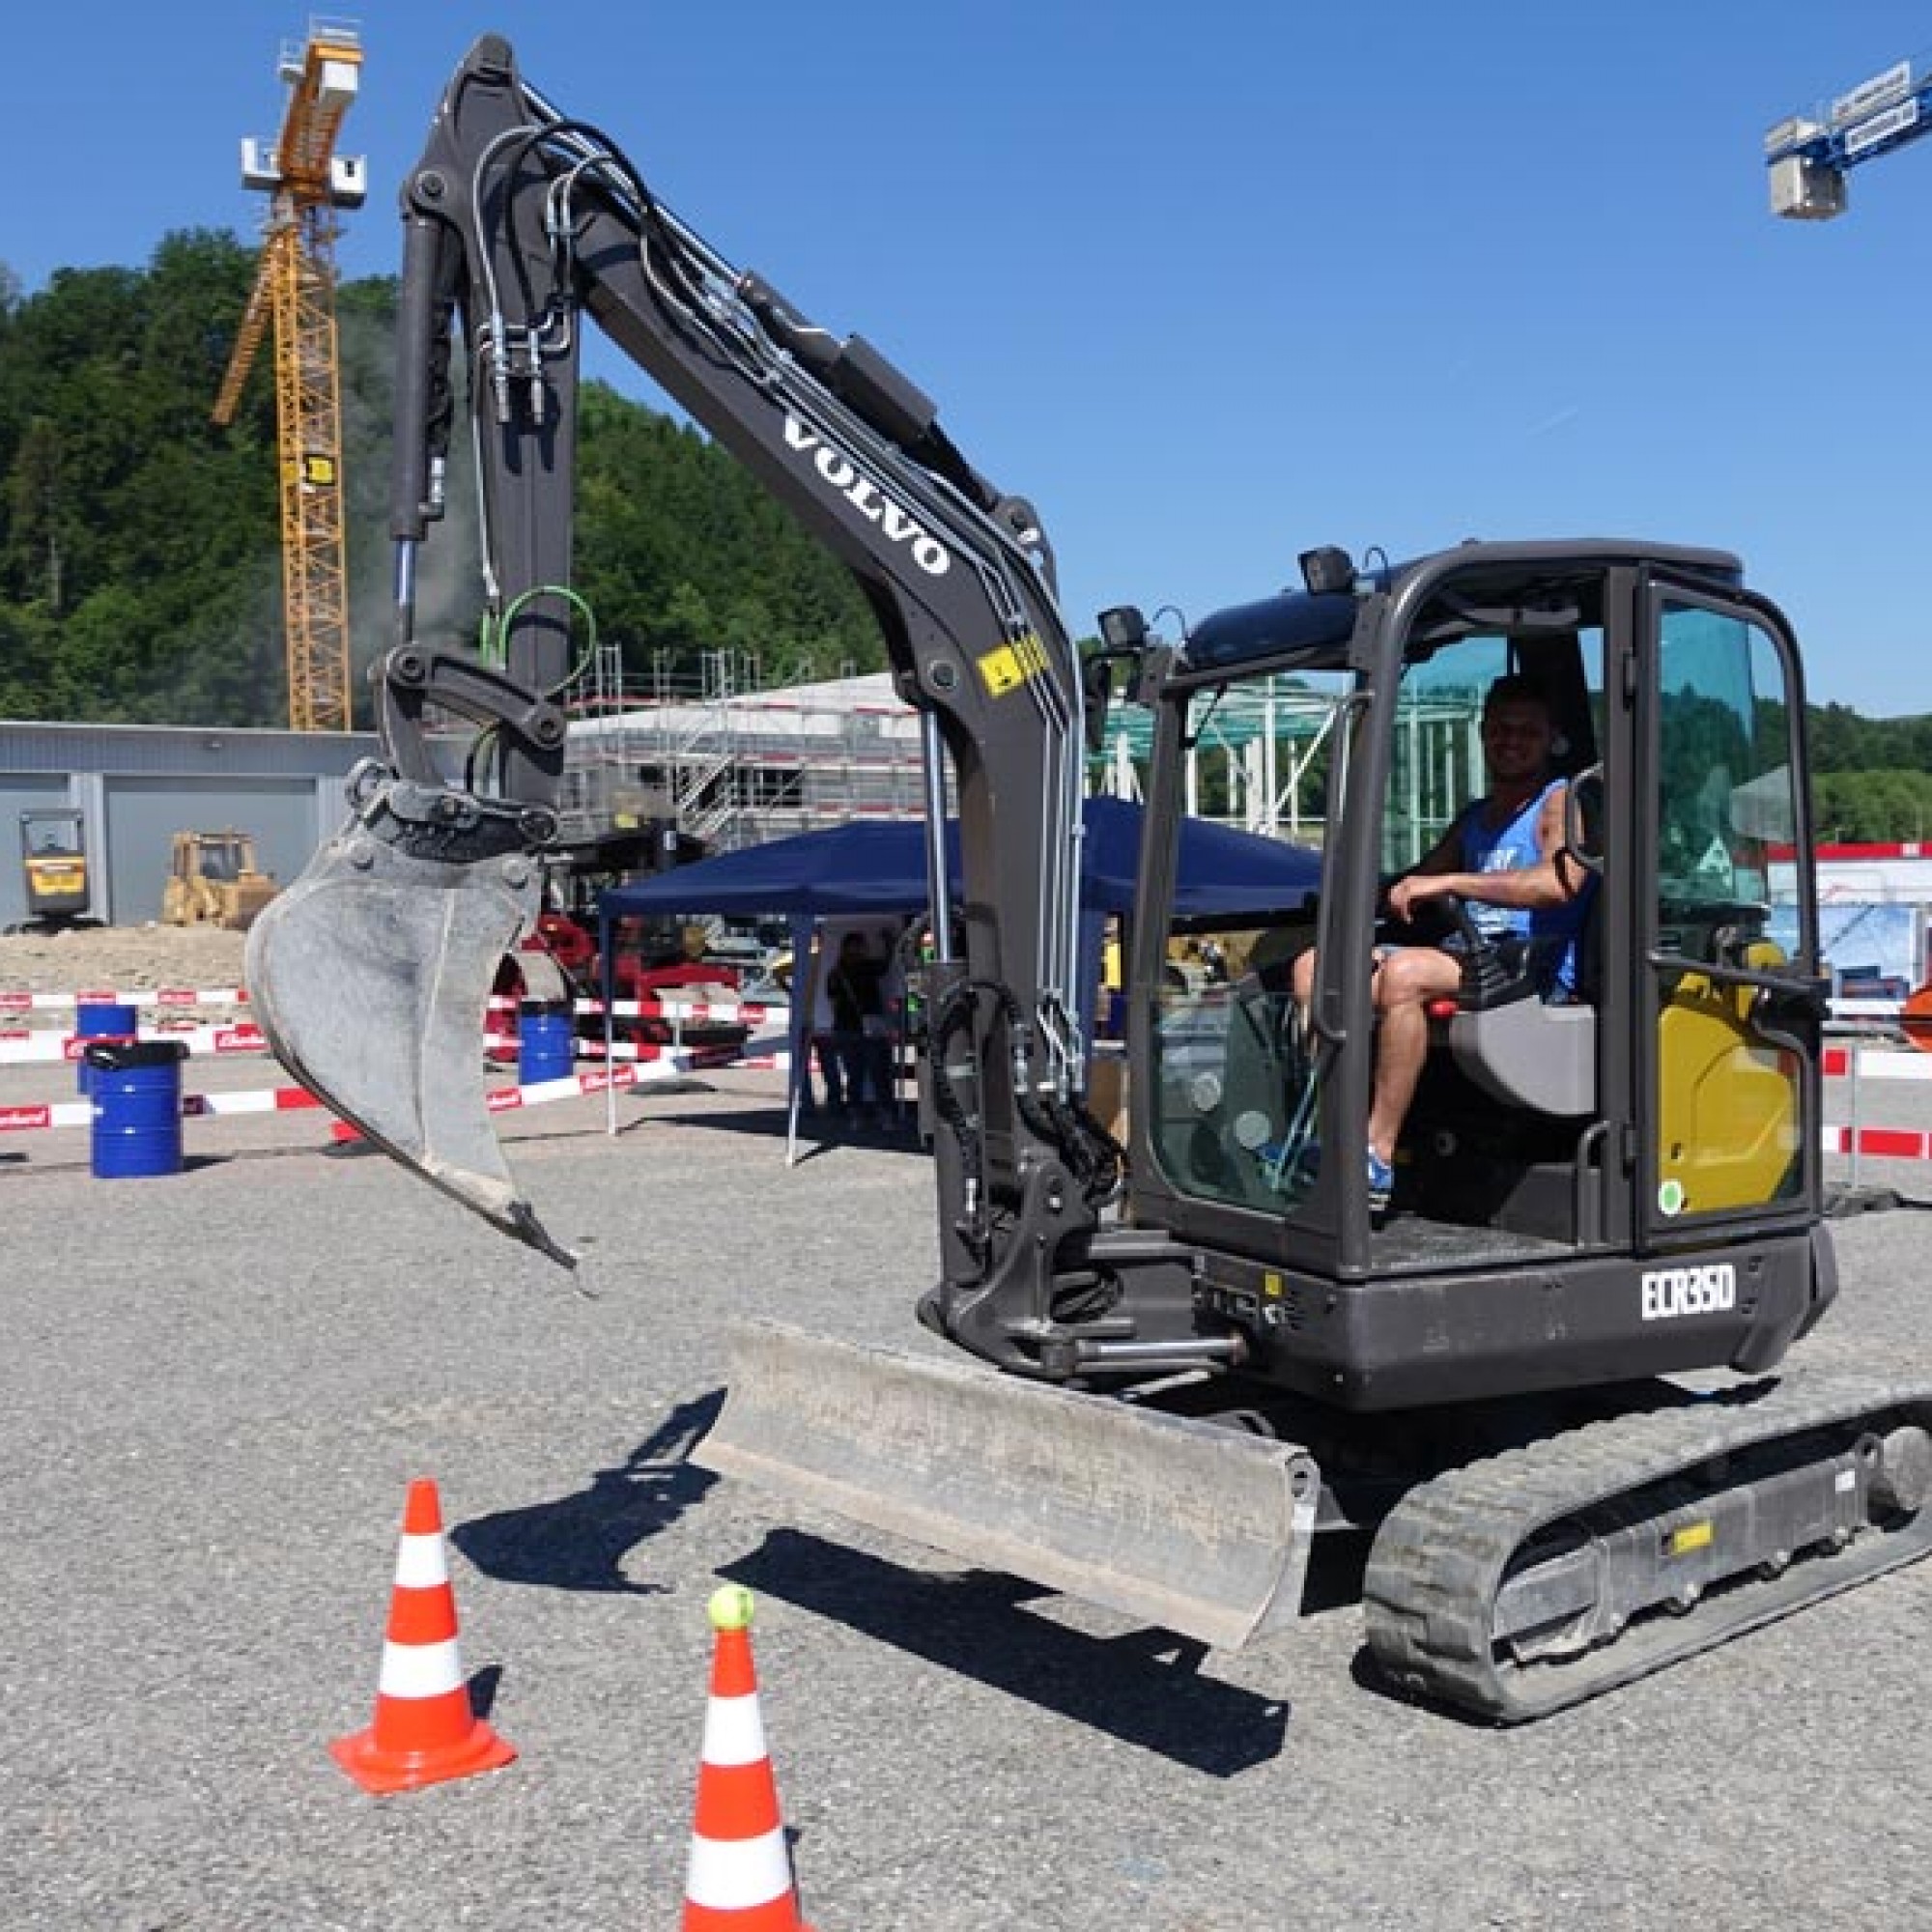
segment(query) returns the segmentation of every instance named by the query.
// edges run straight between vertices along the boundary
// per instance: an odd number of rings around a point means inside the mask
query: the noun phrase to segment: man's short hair
[[[1547,717],[1553,717],[1553,708],[1548,694],[1539,680],[1525,672],[1511,672],[1497,677],[1488,689],[1483,707],[1485,719],[1504,704],[1531,703],[1542,709]]]

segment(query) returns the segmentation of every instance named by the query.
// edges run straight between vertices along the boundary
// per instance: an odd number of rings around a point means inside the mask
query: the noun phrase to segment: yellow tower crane
[[[242,185],[270,195],[260,267],[213,413],[218,427],[231,422],[264,334],[273,326],[289,723],[297,731],[349,730],[352,719],[334,267],[337,211],[360,206],[365,194],[365,161],[334,153],[339,127],[357,90],[361,58],[358,29],[347,22],[314,20],[304,44],[284,46],[278,72],[291,91],[281,133],[270,151],[253,137],[242,140]]]

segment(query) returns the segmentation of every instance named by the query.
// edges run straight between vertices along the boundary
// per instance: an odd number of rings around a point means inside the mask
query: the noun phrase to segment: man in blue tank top
[[[1390,889],[1389,910],[1406,920],[1428,899],[1449,894],[1465,900],[1478,932],[1535,975],[1543,998],[1556,1003],[1577,997],[1577,943],[1591,875],[1564,853],[1567,783],[1548,777],[1554,730],[1548,699],[1534,679],[1512,673],[1496,680],[1486,696],[1480,736],[1491,789],[1462,812],[1435,847]],[[1457,996],[1463,967],[1453,940],[1447,945],[1386,946],[1376,950],[1373,996],[1378,1023],[1374,1086],[1367,1130],[1367,1161],[1372,1210],[1384,1211],[1392,1190],[1394,1151],[1427,1056],[1429,1002]],[[1296,961],[1295,991],[1305,1009],[1312,993],[1313,953]]]

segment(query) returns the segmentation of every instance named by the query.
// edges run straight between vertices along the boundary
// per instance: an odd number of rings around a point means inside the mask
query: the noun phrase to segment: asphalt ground
[[[189,1121],[187,1169],[164,1179],[93,1180],[84,1129],[0,1136],[6,1342],[0,1365],[0,1924],[80,1928],[674,1927],[679,1916],[710,1651],[704,1603],[722,1577],[753,1587],[764,1715],[808,1915],[814,1927],[1257,1932],[1291,1927],[1884,1927],[1932,1923],[1932,1761],[1922,1745],[1932,1564],[1892,1577],[1538,1726],[1498,1733],[1396,1701],[1364,1681],[1359,1606],[1345,1587],[1287,1636],[1239,1655],[1199,1649],[704,1476],[682,1458],[718,1405],[727,1321],[766,1313],[847,1337],[931,1348],[909,1315],[934,1265],[928,1173],[907,1138],[830,1145],[787,1171],[773,1078],[733,1072],[696,1092],[621,1097],[615,1138],[596,1097],[505,1118],[514,1162],[553,1227],[587,1257],[577,1284],[365,1151],[335,1151],[317,1113]],[[471,1688],[520,1758],[496,1775],[379,1800],[345,1779],[325,1746],[370,1721],[405,1487],[420,1473],[440,1481]],[[1867,1160],[1861,1179],[1906,1204],[1838,1221],[1845,1292],[1805,1358],[1928,1374],[1932,1167]],[[280,1084],[265,1062],[192,1062],[189,1091]],[[66,1069],[0,1069],[0,1104],[68,1094]],[[1932,1123],[1925,1088],[1871,1091],[1866,1118]]]

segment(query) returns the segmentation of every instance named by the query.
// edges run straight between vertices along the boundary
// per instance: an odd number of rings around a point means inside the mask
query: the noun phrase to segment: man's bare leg
[[[1374,997],[1379,1019],[1374,1087],[1368,1124],[1367,1143],[1379,1159],[1389,1163],[1420,1078],[1428,1048],[1427,1002],[1455,994],[1461,983],[1461,966],[1451,955],[1431,947],[1399,948],[1386,955],[1374,980]]]

